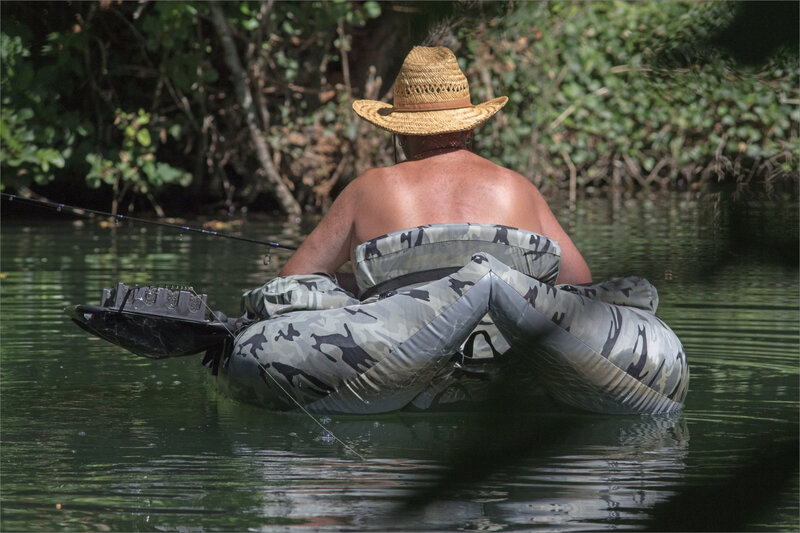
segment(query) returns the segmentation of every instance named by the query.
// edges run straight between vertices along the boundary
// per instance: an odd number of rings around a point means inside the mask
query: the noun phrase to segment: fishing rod
[[[85,208],[59,203],[19,196],[14,194],[4,193],[0,193],[0,196],[7,198],[10,201],[16,200],[29,203],[36,206],[52,208],[58,211],[67,210],[79,216],[87,216],[87,214],[103,216],[125,221],[129,221],[147,224],[220,237],[273,247],[291,250],[297,250],[295,246],[281,244],[276,242],[259,240],[247,237],[240,236],[199,228],[146,219]]]

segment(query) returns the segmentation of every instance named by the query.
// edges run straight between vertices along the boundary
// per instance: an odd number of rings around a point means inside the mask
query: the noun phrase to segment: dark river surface
[[[211,307],[236,314],[242,290],[260,285],[275,274],[287,254],[276,251],[267,266],[261,246],[138,224],[109,225],[29,207],[30,216],[3,216],[0,273],[1,531],[490,530],[798,530],[798,388],[798,201],[666,195],[579,200],[576,210],[555,209],[598,278],[637,274],[655,283],[662,299],[657,313],[682,339],[691,367],[690,391],[683,412],[670,416],[600,416],[566,409],[545,398],[470,412],[319,417],[319,422],[363,456],[350,452],[307,415],[275,413],[237,403],[221,395],[199,356],[156,361],[140,358],[83,332],[69,321],[62,309],[78,303],[98,304],[102,288],[126,283],[188,285],[208,294]],[[291,244],[299,243],[314,221],[301,224],[249,220],[224,231]]]

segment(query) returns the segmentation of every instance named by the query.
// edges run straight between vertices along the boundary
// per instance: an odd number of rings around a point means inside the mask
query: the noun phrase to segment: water
[[[46,218],[3,218],[0,264],[1,507],[0,530],[47,531],[436,530],[540,529],[544,530],[675,529],[675,515],[688,514],[689,529],[714,529],[714,521],[742,511],[737,529],[797,531],[800,490],[797,473],[799,324],[797,250],[797,201],[749,201],[734,211],[730,200],[668,196],[582,200],[575,211],[558,211],[598,278],[639,273],[655,283],[661,295],[659,314],[682,338],[691,366],[690,390],[684,412],[673,416],[599,416],[572,411],[548,401],[471,413],[400,413],[367,417],[323,416],[324,426],[364,455],[362,461],[304,415],[272,413],[233,402],[219,394],[198,357],[156,361],[142,359],[88,335],[67,320],[62,308],[79,303],[98,303],[102,288],[118,282],[190,285],[209,294],[210,306],[232,314],[239,310],[239,293],[274,276],[286,255],[274,250],[267,266],[262,248],[241,242],[139,225],[100,225],[61,214]],[[224,230],[295,245],[310,227],[274,222],[251,222]],[[715,485],[744,488],[744,498],[723,493],[719,501],[702,492],[692,508],[682,498]],[[753,463],[755,467],[731,481],[726,477]],[[775,453],[789,446],[790,455],[770,462]]]

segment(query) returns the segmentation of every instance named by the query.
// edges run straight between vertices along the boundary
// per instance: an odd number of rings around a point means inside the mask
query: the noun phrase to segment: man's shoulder
[[[395,165],[388,167],[378,167],[370,169],[360,174],[352,181],[348,187],[352,189],[352,192],[362,194],[373,194],[377,191],[396,186],[406,182],[406,178],[413,174],[400,165]]]
[[[515,170],[505,167],[485,158],[480,157],[481,163],[480,167],[483,169],[485,178],[495,178],[499,183],[509,186],[513,186],[526,188],[533,187],[533,183],[527,178]]]
[[[521,174],[514,170],[499,164],[485,157],[475,154],[471,154],[471,160],[474,165],[483,169],[493,175],[510,178],[510,177],[524,179],[525,179]]]
[[[340,194],[340,196],[357,203],[367,198],[375,198],[377,191],[384,190],[392,173],[385,168],[372,168],[361,173],[348,184]]]
[[[356,177],[351,183],[354,184],[363,185],[380,180],[397,173],[396,165],[391,167],[377,167],[366,170]]]

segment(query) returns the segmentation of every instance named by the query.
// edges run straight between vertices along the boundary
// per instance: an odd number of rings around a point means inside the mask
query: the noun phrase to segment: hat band
[[[463,108],[472,106],[469,96],[458,98],[459,99],[436,102],[408,103],[401,104],[403,106],[396,106],[392,108],[391,112],[408,112],[431,111],[446,110]]]

